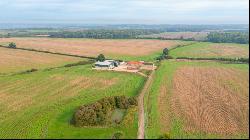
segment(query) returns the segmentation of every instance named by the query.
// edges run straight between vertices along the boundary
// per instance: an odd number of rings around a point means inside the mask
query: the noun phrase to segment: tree
[[[167,49],[169,48],[165,48],[163,51],[164,56],[165,55],[168,55],[169,50]]]
[[[16,48],[16,44],[12,42],[7,46],[10,48]]]
[[[102,62],[106,61],[105,60],[105,56],[102,54],[98,55],[98,56],[96,60]]]

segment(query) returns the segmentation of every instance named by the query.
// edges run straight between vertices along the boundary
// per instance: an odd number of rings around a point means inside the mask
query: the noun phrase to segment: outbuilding
[[[113,68],[118,66],[119,64],[120,63],[114,60],[104,60],[106,61],[102,62],[99,61],[95,63],[95,68],[104,69],[113,69]]]

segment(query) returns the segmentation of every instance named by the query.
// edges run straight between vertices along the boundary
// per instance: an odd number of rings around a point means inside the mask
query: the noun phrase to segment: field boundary
[[[169,51],[179,48],[180,48],[192,45],[197,43],[198,42],[194,42],[190,43],[182,45],[178,45],[174,47],[169,49]]]
[[[233,63],[238,64],[236,63],[243,64],[249,64],[249,58],[197,58],[183,57],[178,57],[174,59],[181,60],[201,60],[199,61],[208,60],[213,61],[228,62]]]

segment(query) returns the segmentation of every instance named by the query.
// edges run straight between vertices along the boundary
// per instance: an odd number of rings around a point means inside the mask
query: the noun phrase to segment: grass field
[[[238,57],[249,58],[249,44],[244,45],[238,44],[234,44],[216,43],[212,43],[203,42],[199,43],[196,43],[188,46],[182,47],[172,50],[171,49],[170,55],[176,58],[177,57],[183,57],[202,58],[234,58]]]
[[[137,132],[137,113],[129,114],[128,121],[124,124],[114,126],[94,127],[78,128],[69,124],[76,108],[81,105],[94,102],[102,98],[109,96],[117,96],[121,95],[132,96],[136,96],[144,84],[145,78],[141,76],[133,74],[125,73],[98,71],[91,70],[91,65],[83,65],[85,66],[80,66],[64,68],[60,68],[49,70],[42,70],[27,74],[21,74],[9,76],[0,76],[0,138],[111,138],[115,132],[122,132],[124,138],[136,138]]]
[[[156,72],[155,79],[149,93],[145,98],[145,104],[147,115],[146,134],[147,138],[158,138],[165,134],[166,137],[175,138],[248,138],[249,136],[248,129],[249,131],[249,91],[249,66],[245,64],[225,64],[213,62],[187,62],[165,61]]]
[[[64,65],[70,63],[77,62],[84,59],[77,58],[73,57],[64,56],[49,54],[33,52],[20,50],[10,49],[4,48],[0,48],[0,73],[18,72],[34,68],[38,69],[43,68],[54,67]]]
[[[46,51],[56,52],[79,55],[96,57],[98,55],[102,53],[106,56],[109,57],[120,59],[120,58],[128,60],[135,59],[149,59],[153,57],[147,57],[153,55],[154,57],[157,53],[161,53],[164,48],[170,48],[176,46],[176,45],[185,43],[186,42],[176,41],[151,40],[129,40],[123,39],[125,40],[97,39],[69,39],[35,38],[1,38],[0,43],[13,42],[17,43],[17,47],[29,48]]]

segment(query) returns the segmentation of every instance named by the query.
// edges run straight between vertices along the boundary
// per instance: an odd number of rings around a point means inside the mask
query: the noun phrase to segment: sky
[[[0,23],[64,23],[87,24],[249,24],[249,0],[0,0]]]

